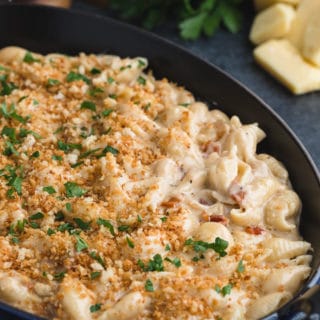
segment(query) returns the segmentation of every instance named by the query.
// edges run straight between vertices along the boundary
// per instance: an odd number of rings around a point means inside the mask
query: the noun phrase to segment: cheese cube
[[[281,40],[270,40],[257,47],[254,51],[254,56],[257,62],[267,71],[277,79],[295,94],[301,94],[320,89],[320,68],[317,68],[305,61],[302,57],[299,52],[288,40],[283,39]]]
[[[308,60],[314,64],[320,67],[320,12],[314,12],[313,16],[310,17],[310,21],[307,25],[302,43],[302,55]]]
[[[292,27],[288,35],[288,39],[290,40],[292,44],[302,51],[305,33],[311,18],[313,14],[317,14],[319,20],[320,18],[320,0],[302,0],[297,9],[296,15],[292,23]]]
[[[277,3],[283,3],[290,4],[295,6],[298,5],[301,0],[254,0],[254,4],[257,11],[259,11],[264,9]]]
[[[290,30],[292,22],[295,16],[295,11],[292,6],[286,4],[282,4],[278,3],[264,10],[258,14],[254,20],[249,37],[252,42],[257,45],[265,41],[275,38],[280,38],[285,36]]]

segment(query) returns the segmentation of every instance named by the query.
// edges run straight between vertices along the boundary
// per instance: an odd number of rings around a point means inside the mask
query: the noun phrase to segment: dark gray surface
[[[245,23],[242,31],[238,34],[234,35],[229,33],[224,30],[220,30],[214,37],[209,39],[203,38],[193,42],[187,42],[180,39],[175,25],[171,23],[157,28],[155,33],[180,45],[186,48],[197,55],[218,66],[229,73],[244,84],[273,108],[289,125],[297,135],[308,150],[317,166],[320,170],[320,92],[299,96],[294,96],[267,74],[258,66],[254,62],[252,55],[253,46],[249,43],[248,38],[249,30],[253,15],[252,9],[249,6],[246,10]],[[73,7],[77,9],[99,13],[110,16],[112,14],[106,9],[102,10],[86,4],[85,1],[74,1]],[[240,105],[239,108],[244,107]]]

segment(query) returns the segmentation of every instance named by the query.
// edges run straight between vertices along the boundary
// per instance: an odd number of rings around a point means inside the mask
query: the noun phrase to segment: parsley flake
[[[90,73],[94,75],[101,74],[101,70],[97,68],[93,67],[90,71]]]
[[[54,280],[59,281],[59,282],[62,281],[65,276],[66,272],[60,272],[53,275]]]
[[[56,86],[60,84],[60,81],[56,79],[49,78],[47,82],[47,86],[49,87]]]
[[[101,273],[100,271],[95,271],[97,272],[92,272],[90,275],[90,279],[92,280],[97,278],[100,277]]]
[[[140,76],[139,76],[137,80],[138,83],[142,85],[146,85],[146,79],[144,77]]]
[[[23,62],[30,63],[36,62],[40,62],[40,60],[36,58],[35,59],[31,52],[26,52],[26,53],[23,59]]]
[[[56,190],[51,186],[46,186],[41,189],[45,192],[46,192],[51,195],[52,194],[56,193]]]
[[[44,214],[42,212],[38,212],[34,214],[29,217],[30,220],[36,220],[44,218]]]
[[[109,220],[101,219],[103,218],[98,218],[97,220],[97,224],[99,225],[103,225],[105,227],[109,229],[110,233],[114,236],[115,236],[115,233],[114,228],[110,221]]]
[[[71,71],[67,76],[66,79],[67,82],[71,82],[81,80],[88,84],[92,83],[91,82],[91,80],[84,75],[82,75],[82,74]]]
[[[182,261],[178,258],[176,257],[173,259],[169,259],[171,258],[166,257],[164,260],[169,262],[174,265],[178,268],[182,265],[181,262]]]
[[[132,240],[127,236],[126,239],[127,243],[130,248],[134,248],[135,246]]]
[[[111,109],[105,109],[107,110],[103,110],[101,114],[102,114],[103,117],[107,117],[114,111]]]
[[[241,273],[244,272],[245,268],[245,265],[243,264],[243,260],[240,260],[237,267],[237,272]]]
[[[86,193],[88,191],[86,190],[81,188],[77,183],[73,182],[68,182],[64,184],[66,191],[66,195],[68,198],[75,197],[80,197]]]
[[[58,145],[58,149],[62,150],[65,153],[69,152],[76,149],[79,150],[83,149],[81,144],[65,143],[59,140],[57,144]]]
[[[213,243],[210,243],[202,241],[195,241],[190,238],[185,241],[185,245],[189,246],[193,246],[192,247],[195,252],[204,252],[209,249],[212,249],[219,254],[219,257],[224,257],[228,253],[225,251],[228,246],[228,242],[218,237],[217,237]]]
[[[96,303],[98,304],[92,305],[90,307],[90,312],[93,313],[99,311],[101,309],[101,305],[103,304],[100,303]]]
[[[89,230],[90,228],[91,221],[87,222],[86,222],[79,218],[75,218],[73,219],[79,228],[83,230]]]
[[[95,103],[85,100],[87,101],[82,102],[80,108],[81,109],[88,109],[92,111],[96,111],[96,107]]]
[[[92,258],[98,262],[101,266],[103,266],[104,269],[105,267],[105,263],[102,257],[95,252],[96,251],[91,251],[89,254],[91,258]]]
[[[145,283],[145,290],[149,292],[154,292],[154,289],[152,281],[149,279],[147,279]]]
[[[84,239],[79,236],[76,235],[76,251],[79,252],[80,252],[88,248],[88,245]]]

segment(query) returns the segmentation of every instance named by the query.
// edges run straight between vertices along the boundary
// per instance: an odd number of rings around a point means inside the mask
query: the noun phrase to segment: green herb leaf
[[[237,33],[240,29],[242,24],[242,16],[240,11],[236,8],[230,4],[223,2],[221,5],[220,10],[222,18],[223,23],[228,30],[233,33]]]
[[[232,286],[233,285],[229,284],[225,286],[224,286],[221,291],[221,293],[224,297],[225,296],[231,293]]]
[[[101,114],[102,114],[103,117],[107,117],[114,111],[111,109],[105,109],[107,110],[103,110]]]
[[[92,272],[90,275],[90,279],[93,280],[101,276],[101,272],[99,271],[95,271],[97,272]]]
[[[105,267],[105,263],[102,257],[95,252],[96,251],[91,251],[89,254],[91,258],[92,258],[98,262],[101,266],[103,266],[104,269]]]
[[[36,58],[34,58],[31,52],[26,52],[26,53],[23,59],[23,62],[30,63],[36,62],[40,62],[40,60]]]
[[[68,182],[64,184],[66,191],[66,195],[68,198],[75,197],[80,197],[86,193],[88,191],[86,190],[81,188],[77,183],[73,182]]]
[[[104,91],[102,88],[97,87],[93,87],[93,88],[89,90],[89,95],[93,97],[95,97],[100,94],[105,92]]]
[[[47,86],[50,87],[55,86],[60,84],[60,81],[56,79],[53,79],[49,78],[47,82]]]
[[[243,265],[243,260],[240,260],[237,267],[237,272],[241,273],[244,272],[245,268],[244,263]]]
[[[80,150],[82,149],[82,145],[81,144],[65,143],[59,140],[57,144],[58,145],[58,149],[62,150],[66,153],[71,152],[69,151],[76,150],[74,149]]]
[[[103,218],[98,218],[97,220],[97,224],[99,225],[103,225],[105,227],[109,229],[110,233],[114,236],[115,236],[114,228],[110,221],[109,220],[101,219]]]
[[[179,258],[175,257],[175,258],[171,260],[171,259],[167,257],[163,260],[165,260],[176,266],[177,268],[181,266],[182,264],[181,265],[181,260]]]
[[[194,40],[198,38],[199,38],[200,34],[201,34],[204,23],[207,17],[207,12],[203,12],[195,16],[189,18],[185,20],[179,24],[180,34],[183,39],[188,40]]]
[[[51,236],[52,235],[56,233],[53,229],[49,228],[47,230],[47,235]]]
[[[121,225],[118,227],[118,231],[122,232],[127,231],[131,228],[130,227],[129,225]]]
[[[40,152],[38,151],[34,151],[36,152],[32,153],[30,157],[33,158],[38,158],[40,156]]]
[[[101,150],[101,148],[97,148],[95,149],[89,150],[83,153],[79,156],[79,159],[82,159],[87,157]]]
[[[156,271],[160,272],[164,271],[163,260],[160,254],[157,254],[153,256],[153,259],[150,259],[146,267],[140,259],[138,262],[138,264],[143,267],[142,268],[142,269],[147,272],[152,271]],[[140,260],[140,265],[139,263]]]
[[[144,77],[140,76],[139,76],[137,80],[138,83],[142,85],[146,85],[146,79]]]
[[[149,279],[147,279],[145,283],[145,290],[149,292],[154,292],[154,289],[152,281]]]
[[[34,214],[29,217],[30,220],[36,220],[44,218],[44,214],[42,212],[38,212]]]
[[[101,74],[101,70],[97,68],[93,67],[90,71],[90,73],[94,75]]]
[[[66,272],[60,272],[58,273],[57,273],[53,275],[54,279],[54,280],[58,281],[62,281],[65,276]]]
[[[165,251],[170,251],[171,249],[169,244],[166,244],[165,249]]]
[[[89,101],[85,101],[81,103],[80,109],[88,109],[92,111],[96,111],[96,106],[93,102]]]
[[[67,82],[71,82],[81,80],[88,84],[92,83],[91,82],[91,80],[84,75],[82,75],[82,74],[71,71],[67,76],[66,79]]]
[[[79,236],[76,235],[76,251],[79,252],[80,252],[88,248],[88,245],[84,239]]]
[[[147,65],[146,64],[142,59],[138,59],[138,66],[139,68],[143,68]]]
[[[108,77],[107,81],[110,85],[111,84],[115,81],[112,77]]]
[[[98,304],[92,305],[90,307],[90,312],[93,313],[99,311],[101,309],[101,305],[103,304],[100,303],[96,303]]]
[[[135,246],[132,240],[127,236],[126,239],[127,243],[130,248],[134,248]]]
[[[192,246],[194,251],[197,252],[204,252],[209,249],[212,249],[219,254],[219,257],[224,257],[228,253],[224,250],[226,250],[228,246],[228,242],[218,237],[215,240],[215,242],[211,243],[200,241],[195,241],[191,239],[189,239],[185,241],[185,245],[190,246]]]
[[[52,159],[58,161],[62,161],[63,159],[63,157],[58,155],[52,155]]]
[[[56,190],[51,186],[46,186],[45,188],[44,186],[42,190],[45,192],[46,192],[51,195],[52,194],[56,193]]]
[[[91,221],[87,222],[86,222],[79,218],[75,218],[72,220],[74,220],[79,228],[83,230],[89,230],[90,228]]]
[[[68,202],[68,204],[67,202],[65,206],[67,211],[71,212],[72,211],[72,207],[71,203]]]

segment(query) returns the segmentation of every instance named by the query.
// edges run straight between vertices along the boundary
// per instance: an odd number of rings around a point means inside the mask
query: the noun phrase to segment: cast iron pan
[[[123,56],[144,56],[148,58],[156,77],[165,77],[184,86],[192,92],[200,99],[207,102],[211,107],[218,107],[230,116],[236,114],[245,123],[258,122],[260,126],[267,134],[267,138],[259,148],[259,152],[268,152],[284,163],[289,172],[291,181],[295,189],[302,199],[303,207],[301,219],[300,230],[304,238],[311,243],[314,250],[314,258],[312,264],[312,272],[309,278],[295,298],[276,312],[264,318],[267,319],[301,319],[309,311],[300,309],[306,305],[307,298],[320,286],[320,179],[315,166],[307,152],[287,125],[275,112],[246,88],[219,69],[184,50],[152,34],[101,16],[89,15],[73,11],[47,7],[7,5],[0,7],[0,47],[11,45],[17,45],[42,53],[59,52],[69,54],[76,54],[80,52],[95,53],[108,53]],[[40,319],[0,302],[0,319]]]

